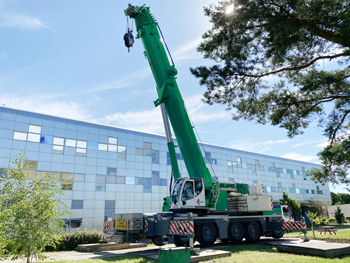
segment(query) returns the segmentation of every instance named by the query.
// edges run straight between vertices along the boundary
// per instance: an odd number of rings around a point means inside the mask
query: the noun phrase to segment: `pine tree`
[[[350,2],[346,0],[273,0],[269,1],[259,0],[225,0],[204,9],[205,15],[209,17],[213,27],[203,35],[203,41],[197,49],[204,57],[216,61],[216,65],[191,68],[191,72],[200,79],[200,84],[207,87],[204,97],[205,102],[211,105],[217,103],[226,105],[229,110],[233,109],[233,120],[243,119],[263,124],[269,123],[287,130],[288,136],[292,137],[302,133],[315,120],[329,141],[328,146],[318,154],[323,165],[322,169],[316,169],[308,173],[316,182],[350,183],[347,172],[350,167],[350,137],[347,132],[350,126],[350,10]],[[317,65],[331,60],[338,61],[339,68],[327,71]],[[277,83],[269,84],[266,79],[273,77],[280,79]],[[228,15],[225,10],[235,4],[235,10]]]

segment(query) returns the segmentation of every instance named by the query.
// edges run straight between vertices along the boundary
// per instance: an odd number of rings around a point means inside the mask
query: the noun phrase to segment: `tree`
[[[207,90],[204,94],[204,101],[210,105],[216,103],[226,105],[228,110],[233,110],[233,120],[243,119],[263,124],[268,123],[286,129],[289,138],[300,134],[313,122],[317,120],[318,125],[328,139],[328,146],[318,154],[323,166],[308,173],[315,182],[350,183],[346,172],[350,167],[350,135],[346,133],[350,126],[350,36],[350,2],[346,0],[273,0],[269,1],[259,0],[225,0],[204,9],[205,15],[209,17],[213,27],[203,35],[203,41],[197,49],[206,58],[213,60],[218,64],[211,66],[202,66],[190,69],[193,75],[200,79],[200,84],[206,86]],[[323,71],[322,62],[334,60],[339,63],[339,69]],[[276,84],[270,84],[266,81],[273,76],[281,78]],[[228,15],[225,11],[236,2],[234,11]]]
[[[55,246],[54,239],[55,234],[62,232],[64,222],[58,218],[66,216],[69,212],[58,209],[59,205],[63,205],[67,209],[66,205],[58,199],[58,195],[63,194],[60,189],[54,178],[49,175],[42,179],[34,179],[30,181],[26,181],[24,154],[20,153],[18,157],[13,163],[17,168],[15,169],[9,168],[8,175],[0,177],[0,197],[1,201],[0,208],[1,213],[7,213],[7,217],[0,217],[1,230],[6,232],[5,240],[7,244],[7,248],[12,260],[22,258],[26,258],[28,263],[34,258],[42,259],[46,257],[41,253],[47,245]]]
[[[318,215],[320,223],[321,221],[321,216],[324,216],[325,218],[327,211],[323,208],[327,206],[327,204],[326,202],[322,200],[318,200],[317,198],[312,197],[307,200],[308,206],[308,211],[313,212],[313,213]]]
[[[310,220],[312,228],[313,236],[315,239],[314,226],[313,224],[317,216],[317,213],[314,213],[310,211],[307,213],[307,216]]]
[[[291,209],[292,207],[293,213],[293,218],[294,218],[299,215],[300,215],[302,211],[300,203],[295,200],[296,199],[288,196],[288,192],[284,191],[283,192],[283,196],[281,201],[280,202],[281,205],[288,205]]]
[[[342,224],[345,222],[345,218],[344,214],[341,209],[340,207],[337,207],[334,213],[336,221],[337,221],[337,223],[341,225]]]
[[[332,205],[341,204],[350,204],[350,194],[344,193],[338,193],[338,194],[331,192],[332,204]]]

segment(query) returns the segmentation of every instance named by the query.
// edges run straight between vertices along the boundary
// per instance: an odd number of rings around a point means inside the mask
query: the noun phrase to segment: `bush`
[[[315,219],[314,222],[314,224],[320,224],[320,223],[319,219]]]
[[[336,220],[333,216],[331,219],[330,217],[327,221],[327,224],[332,224],[336,222]]]
[[[327,219],[325,218],[321,218],[320,223],[322,225],[326,225],[327,223]]]
[[[61,235],[57,235],[55,238],[55,247],[50,246],[46,247],[45,251],[70,251],[74,250],[77,246],[79,244],[86,244],[97,243],[101,240],[102,240],[104,235],[102,231],[92,230],[84,230],[78,229],[80,230],[70,231],[65,233]]]
[[[337,207],[334,213],[335,217],[337,223],[341,225],[342,224],[345,222],[345,218],[344,214],[341,209],[340,207]]]

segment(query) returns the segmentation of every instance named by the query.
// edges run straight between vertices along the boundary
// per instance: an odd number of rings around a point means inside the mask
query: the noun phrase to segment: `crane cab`
[[[170,209],[190,209],[188,208],[195,209],[203,209],[205,206],[205,195],[204,184],[203,179],[197,178],[179,178],[174,184],[172,189],[171,198],[171,202]]]

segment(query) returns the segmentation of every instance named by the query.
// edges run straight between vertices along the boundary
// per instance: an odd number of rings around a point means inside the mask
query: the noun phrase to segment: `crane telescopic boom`
[[[154,102],[155,106],[164,105],[179,146],[185,164],[190,177],[195,178],[203,178],[205,184],[210,184],[213,180],[211,175],[206,165],[198,144],[193,128],[189,118],[181,95],[176,80],[177,71],[174,64],[171,65],[165,50],[158,28],[158,24],[149,10],[149,7],[141,6],[130,6],[125,10],[125,14],[131,18],[135,19],[137,34],[137,38],[141,39],[145,49],[144,55],[148,60],[150,66],[157,86],[158,99]],[[177,165],[174,144],[168,139],[168,147],[174,175],[174,179],[180,178],[179,170]]]

